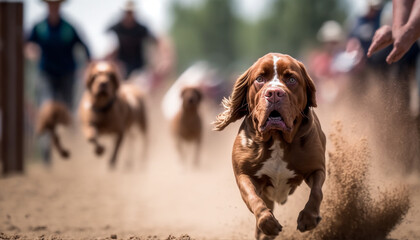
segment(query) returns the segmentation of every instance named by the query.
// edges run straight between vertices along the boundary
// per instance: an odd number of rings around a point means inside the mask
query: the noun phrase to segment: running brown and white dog
[[[202,94],[198,87],[184,87],[181,93],[182,102],[182,106],[178,113],[174,117],[171,124],[173,134],[175,138],[177,148],[182,160],[185,156],[183,145],[186,143],[191,143],[195,145],[194,162],[196,166],[199,164],[199,157],[201,144],[202,132],[202,123],[201,118],[199,112],[199,108],[202,97]]]
[[[126,83],[122,84],[120,76],[115,65],[109,62],[104,61],[100,61],[89,64],[85,78],[86,90],[81,100],[79,108],[83,131],[86,138],[94,145],[96,155],[102,155],[105,149],[98,141],[98,136],[104,134],[111,134],[115,136],[114,148],[111,156],[110,163],[111,168],[115,166],[119,149],[125,134],[133,126],[137,126],[144,137],[146,138],[147,127],[145,103],[143,95],[136,85]],[[143,146],[143,151],[146,151],[146,146]],[[143,143],[147,144],[147,140],[144,139]]]
[[[231,96],[223,101],[225,111],[217,116],[215,123],[215,130],[222,130],[231,123],[245,117],[233,146],[232,162],[236,181],[243,199],[249,209],[256,216],[256,227],[255,238],[260,239],[274,239],[283,228],[273,214],[274,202],[284,204],[287,199],[304,180],[311,189],[309,199],[297,219],[297,228],[302,232],[310,230],[316,227],[321,219],[319,209],[323,197],[322,188],[325,178],[325,152],[326,138],[321,128],[320,123],[312,107],[316,107],[315,86],[302,63],[287,55],[275,53],[269,53],[259,59],[244,73],[236,81]]]
[[[36,130],[37,135],[47,134],[51,137],[53,145],[57,150],[59,152],[60,156],[66,159],[70,157],[70,153],[67,149],[63,147],[59,136],[57,130],[58,125],[69,126],[71,123],[71,115],[67,107],[62,103],[55,101],[47,101],[42,104],[37,117]]]

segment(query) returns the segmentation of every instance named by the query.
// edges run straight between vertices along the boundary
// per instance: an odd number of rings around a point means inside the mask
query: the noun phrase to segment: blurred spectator
[[[38,86],[38,90],[41,90],[40,96],[41,104],[50,98],[53,100],[63,102],[69,109],[73,110],[73,88],[75,84],[75,79],[76,63],[74,53],[75,48],[78,44],[84,49],[87,59],[90,60],[90,54],[87,46],[81,39],[75,28],[60,15],[60,6],[64,0],[42,0],[47,4],[48,10],[48,16],[43,20],[35,25],[31,31],[25,49],[26,57],[33,60],[38,60],[40,56],[39,67],[42,75],[41,82],[44,86]],[[50,143],[48,136],[45,136],[39,140],[42,152],[45,163],[49,164],[51,156]]]
[[[50,94],[52,99],[64,102],[71,110],[73,107],[73,89],[75,82],[75,76],[76,64],[73,52],[76,45],[81,45],[85,51],[88,61],[91,57],[87,46],[81,39],[75,28],[60,15],[60,7],[63,0],[42,0],[47,4],[48,10],[48,14],[47,18],[36,24],[31,31],[25,51],[28,58],[37,58],[40,54],[40,59],[39,66],[44,80],[48,89],[46,94]],[[47,96],[41,96],[43,99]]]
[[[393,44],[393,48],[385,60],[390,64],[401,59],[403,55],[407,53],[411,47],[420,37],[420,0],[393,0],[393,16],[392,27],[387,24],[376,31],[371,45],[367,54],[370,57],[374,53],[392,44]]]
[[[366,56],[366,54],[372,41],[375,31],[380,27],[381,15],[383,8],[381,0],[368,0],[367,3],[368,7],[365,13],[358,17],[355,23],[350,32],[347,48],[348,52],[354,51],[358,51],[362,56]],[[377,66],[381,64],[381,59],[363,59],[361,63],[367,60],[368,67],[372,67]]]
[[[340,24],[335,21],[326,21],[322,26],[318,32],[317,39],[322,43],[322,47],[321,51],[317,53],[313,57],[313,61],[310,62],[315,66],[310,65],[310,67],[314,76],[319,79],[333,77],[336,73],[331,67],[334,57],[342,50],[343,32]]]
[[[112,53],[110,57],[115,58],[123,64],[124,70],[124,74],[126,80],[134,70],[141,70],[145,65],[145,52],[144,45],[147,39],[156,44],[157,44],[157,40],[152,34],[147,27],[143,25],[136,20],[135,13],[135,5],[133,1],[129,0],[126,4],[124,8],[124,14],[121,20],[117,23],[109,28],[108,30],[113,32],[116,34],[118,41],[118,46],[116,50]]]
[[[344,36],[342,28],[338,22],[330,20],[324,23],[318,31],[317,38],[322,45],[320,49],[310,55],[308,62],[308,67],[312,77],[319,87],[318,88],[318,100],[323,101],[332,102],[336,97],[338,93],[338,85],[337,76],[342,72],[344,67],[341,54],[344,50],[343,44]]]
[[[147,66],[143,69],[136,70],[131,73],[129,77],[129,80],[133,81],[140,86],[144,92],[148,93],[161,90],[162,83],[169,78],[173,77],[172,75],[174,70],[175,60],[176,59],[174,45],[173,47],[172,39],[168,36],[159,36],[158,44],[157,47],[153,49],[153,54],[148,53],[148,62]]]

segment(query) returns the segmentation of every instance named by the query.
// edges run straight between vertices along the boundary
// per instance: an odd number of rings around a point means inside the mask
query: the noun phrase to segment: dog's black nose
[[[101,89],[105,89],[107,86],[107,82],[102,82],[99,84],[99,88]]]

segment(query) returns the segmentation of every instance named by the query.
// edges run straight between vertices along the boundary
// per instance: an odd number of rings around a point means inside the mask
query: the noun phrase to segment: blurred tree
[[[319,29],[324,22],[328,20],[335,20],[341,23],[346,19],[347,15],[344,1],[330,0],[315,1],[311,0],[275,0],[270,8],[270,11],[258,24],[259,33],[258,33],[261,49],[261,54],[268,52],[280,52],[292,55],[299,55],[304,48],[313,46],[317,44],[316,36]]]
[[[178,70],[183,71],[196,60],[206,60],[223,70],[237,66],[248,66],[259,57],[269,52],[281,52],[296,56],[305,49],[317,45],[316,34],[324,21],[331,20],[343,22],[347,16],[345,5],[345,0],[325,0],[321,1],[305,0],[272,0],[260,19],[255,22],[248,21],[245,17],[236,16],[233,10],[234,4],[240,4],[240,1],[226,0],[202,0],[201,4],[190,6],[183,5],[180,0],[175,0],[172,7],[174,22],[172,26],[172,34],[178,54]]]
[[[222,68],[235,60],[235,34],[234,32],[237,19],[232,12],[232,0],[206,0],[201,4],[194,7],[183,6],[179,1],[175,1],[173,5],[174,23],[172,27],[172,35],[175,41],[175,45],[178,53],[178,69],[182,70],[186,68],[195,61],[200,60],[207,60],[216,66]]]

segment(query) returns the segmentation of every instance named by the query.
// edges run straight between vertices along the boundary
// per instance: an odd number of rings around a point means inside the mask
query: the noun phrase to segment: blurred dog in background
[[[174,117],[171,124],[172,132],[175,138],[176,144],[177,149],[181,159],[185,158],[184,146],[186,143],[190,143],[194,144],[195,149],[194,158],[194,162],[197,167],[199,163],[200,147],[201,147],[202,129],[202,123],[201,118],[199,112],[199,108],[202,97],[201,91],[196,87],[185,87],[181,93],[182,102],[182,106],[178,113]]]
[[[79,108],[83,132],[88,141],[92,143],[95,148],[95,152],[98,156],[104,154],[105,148],[98,141],[99,135],[106,134],[110,134],[115,135],[115,141],[113,150],[110,161],[110,166],[115,167],[118,153],[125,134],[131,129],[131,126],[137,126],[143,136],[143,160],[144,160],[147,147],[147,123],[144,96],[138,87],[129,83],[122,84],[120,75],[115,65],[110,62],[104,61],[90,63],[85,78],[86,90],[81,100]]]
[[[61,157],[66,159],[70,157],[70,152],[62,146],[60,138],[57,132],[57,125],[69,126],[71,123],[71,115],[67,107],[62,103],[55,101],[46,101],[41,107],[37,119],[36,130],[36,134],[39,136],[45,133],[51,137],[53,144],[58,151]]]

